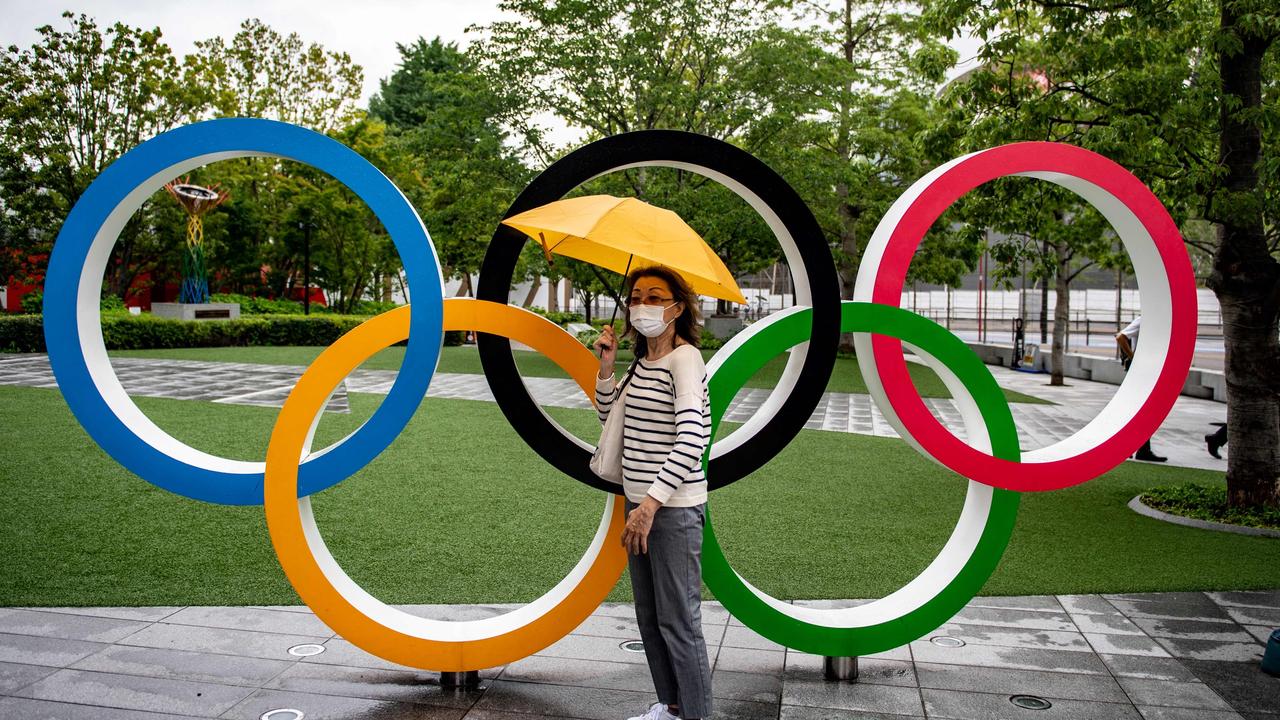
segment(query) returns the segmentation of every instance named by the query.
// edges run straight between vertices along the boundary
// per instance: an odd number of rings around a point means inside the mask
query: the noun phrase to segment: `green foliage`
[[[217,303],[235,303],[240,305],[240,311],[242,315],[290,315],[303,314],[303,303],[285,299],[271,299],[254,297],[233,293],[219,293],[211,295],[210,302]]]
[[[446,277],[463,276],[470,291],[470,276],[479,271],[481,261],[498,221],[531,174],[511,149],[498,119],[516,112],[507,99],[499,96],[476,70],[474,59],[451,44],[420,38],[410,45],[397,45],[402,60],[393,76],[382,80],[379,93],[370,99],[370,114],[389,127],[389,150],[407,160],[389,173],[418,210],[430,232]]]
[[[276,315],[252,317],[223,321],[184,321],[158,318],[148,315],[111,314],[102,316],[102,333],[107,350],[236,346],[254,346],[329,345],[368,318],[330,315],[294,316]],[[0,352],[45,352],[42,317],[38,315],[0,316]]]
[[[1153,488],[1142,493],[1142,502],[1152,508],[1174,515],[1202,520],[1250,527],[1267,528],[1280,530],[1280,508],[1263,506],[1235,507],[1228,504],[1227,488],[1220,486],[1209,486],[1197,484],[1187,484]]]
[[[117,296],[113,295],[108,295],[101,298],[100,303],[100,311],[106,313],[118,313],[127,312],[126,306],[123,300]]]
[[[45,347],[42,315],[36,314],[10,315],[0,313],[0,352],[45,352]]]
[[[316,43],[307,44],[295,33],[284,35],[257,19],[246,19],[229,42],[219,36],[196,42],[196,52],[185,60],[189,83],[208,89],[210,106],[216,116],[269,118],[307,127],[323,133],[334,132],[351,124],[359,118],[358,102],[363,85],[363,69],[352,61],[348,53],[328,51]]]
[[[30,314],[38,314],[42,313],[43,303],[43,292],[40,290],[34,290],[22,296],[21,305],[22,312]]]
[[[550,311],[537,307],[529,307],[528,310],[544,317],[559,325],[563,326],[569,323],[574,322],[580,323],[585,321],[581,313],[564,311]]]

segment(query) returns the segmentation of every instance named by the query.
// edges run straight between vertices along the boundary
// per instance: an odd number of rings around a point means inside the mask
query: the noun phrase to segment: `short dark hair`
[[[676,335],[694,347],[700,347],[701,335],[701,322],[699,298],[680,274],[673,269],[660,265],[656,265],[633,270],[627,278],[623,300],[626,304],[637,281],[645,277],[654,277],[664,280],[671,289],[673,300],[684,304],[684,310],[674,321]],[[633,329],[628,312],[625,319],[624,337],[630,336],[634,338],[636,358],[647,357],[647,338]]]

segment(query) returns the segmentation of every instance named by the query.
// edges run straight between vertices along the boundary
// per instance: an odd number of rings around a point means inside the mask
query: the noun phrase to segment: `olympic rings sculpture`
[[[506,301],[523,236],[500,225],[485,257],[476,299],[443,298],[443,278],[427,229],[399,190],[366,160],[332,139],[295,126],[266,120],[226,119],[198,123],[161,134],[123,155],[93,182],[69,214],[52,252],[45,287],[45,331],[51,367],[72,411],[94,440],[126,468],[159,487],[193,499],[233,505],[262,504],[280,564],[299,595],[326,624],[358,647],[392,662],[441,672],[490,668],[534,654],[572,631],[604,600],[627,564],[620,536],[625,521],[617,487],[590,473],[591,447],[558,426],[530,397],[515,367],[509,340],[519,341],[550,357],[592,398],[597,359],[564,329]],[[1013,531],[1020,493],[1061,489],[1096,477],[1123,461],[1153,433],[1174,405],[1190,366],[1196,331],[1195,284],[1182,239],[1166,210],[1138,179],[1108,159],[1080,148],[1052,143],[1019,143],[974,153],[949,162],[921,178],[894,203],[867,244],[852,301],[841,302],[835,268],[824,237],[808,208],[780,176],[744,150],[704,136],[674,131],[643,131],[598,140],[551,164],[514,202],[507,216],[557,199],[591,178],[628,167],[661,166],[691,171],[723,183],[759,212],[776,236],[794,273],[798,305],[758,321],[729,341],[707,364],[714,427],[744,382],[770,358],[790,352],[782,378],[753,418],[709,448],[704,461],[711,489],[723,487],[762,467],[795,437],[820,399],[833,368],[840,332],[854,332],[860,368],[883,415],[920,452],[970,480],[957,527],[937,557],[918,577],[885,598],[850,609],[798,607],[766,595],[732,569],[708,521],[704,545],[704,580],[727,610],[764,637],[801,651],[834,656],[868,655],[907,643],[945,623],[971,599],[993,573]],[[306,163],[335,177],[370,205],[401,254],[412,304],[369,319],[327,348],[303,374],[278,416],[264,464],[235,461],[200,452],[159,430],[129,399],[108,363],[98,312],[103,272],[118,233],[143,201],[170,179],[218,159],[267,155]],[[384,604],[350,579],[328,551],[311,511],[310,496],[352,475],[384,450],[403,429],[425,396],[445,330],[477,330],[484,373],[504,414],[534,451],[567,475],[606,492],[601,524],[581,560],[561,582],[535,601],[498,617],[454,623],[420,618]],[[1009,405],[988,370],[963,342],[935,323],[897,307],[911,257],[926,231],[952,203],[981,183],[1012,174],[1037,178],[1070,189],[1104,214],[1132,257],[1143,306],[1143,338],[1130,372],[1106,408],[1078,433],[1047,447],[1022,454]],[[327,449],[311,451],[311,433],[330,394],[348,374],[378,350],[408,339],[404,365],[384,402],[356,432]],[[961,410],[968,441],[959,440],[928,411],[908,376],[902,347],[907,346],[942,378]]]

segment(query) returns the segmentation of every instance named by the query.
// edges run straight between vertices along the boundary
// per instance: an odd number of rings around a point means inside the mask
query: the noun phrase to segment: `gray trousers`
[[[629,566],[638,624],[659,702],[678,706],[681,718],[709,718],[712,708],[711,675],[701,622],[701,557],[705,504],[692,507],[663,507],[656,511],[648,540],[648,554],[629,555]],[[628,513],[637,506],[627,500],[625,508]]]

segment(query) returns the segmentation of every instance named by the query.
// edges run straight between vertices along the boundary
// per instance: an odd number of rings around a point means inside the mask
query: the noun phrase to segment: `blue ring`
[[[336,178],[365,202],[384,226],[400,255],[415,305],[410,318],[410,338],[402,367],[387,397],[368,421],[338,445],[300,465],[299,496],[306,496],[334,485],[364,467],[397,437],[421,403],[438,360],[443,338],[443,284],[436,254],[422,221],[397,187],[371,163],[349,148],[321,134],[289,124],[266,120],[237,118],[205,121],[166,132],[132,149],[100,173],[76,203],[60,231],[49,262],[44,291],[44,329],[50,364],[70,409],[92,438],[120,464],[158,487],[196,500],[233,505],[263,504],[263,472],[240,473],[206,469],[173,458],[148,445],[113,413],[93,382],[81,349],[77,305],[81,275],[95,237],[110,215],[134,191],[176,165],[202,158],[201,164],[222,158],[205,156],[219,154],[275,156],[307,164]]]

